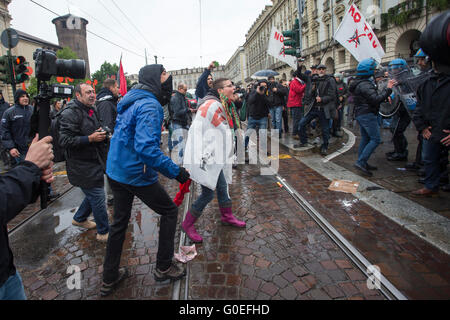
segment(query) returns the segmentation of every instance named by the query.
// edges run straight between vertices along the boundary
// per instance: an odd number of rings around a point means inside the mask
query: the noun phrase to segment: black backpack
[[[59,135],[60,121],[61,115],[63,110],[61,110],[57,113],[51,118],[50,135],[52,136],[53,140],[53,145],[54,155],[55,157],[53,161],[55,163],[63,162],[66,160],[65,157],[65,152],[64,150],[59,143],[60,133]]]
[[[52,135],[53,140],[52,145],[53,143],[54,158],[53,162],[56,163],[62,162],[66,161],[65,150],[60,144],[60,122],[61,116],[63,111],[67,110],[69,108],[73,108],[78,109],[80,113],[82,111],[76,106],[69,106],[63,109],[62,109],[51,118],[50,133],[51,137]]]

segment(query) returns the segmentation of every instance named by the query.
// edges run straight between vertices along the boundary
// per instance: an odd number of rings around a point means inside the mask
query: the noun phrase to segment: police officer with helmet
[[[394,126],[391,126],[393,137],[394,151],[387,154],[387,161],[407,161],[408,157],[408,142],[404,134],[406,130],[411,122],[411,118],[403,100],[400,92],[394,88],[394,93],[392,97],[392,103],[397,110],[394,116]],[[397,76],[403,78],[411,75],[407,62],[403,59],[395,59],[389,63],[388,71],[391,77],[398,79]]]

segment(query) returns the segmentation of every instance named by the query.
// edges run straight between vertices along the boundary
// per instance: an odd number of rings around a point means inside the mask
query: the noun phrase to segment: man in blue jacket
[[[107,173],[110,185],[114,195],[114,221],[111,227],[104,264],[103,283],[101,290],[101,295],[106,296],[112,293],[114,289],[127,275],[126,267],[119,269],[121,254],[130,217],[134,197],[136,196],[157,213],[161,215],[159,238],[159,244],[154,275],[157,281],[177,280],[185,276],[185,270],[172,262],[174,251],[174,240],[176,228],[178,209],[163,187],[158,181],[158,172],[183,184],[189,180],[189,173],[183,168],[176,165],[171,159],[164,155],[160,148],[161,136],[161,129],[164,118],[162,105],[168,104],[172,91],[172,77],[167,73],[162,65],[155,64],[143,67],[139,73],[139,82],[121,101],[118,106],[118,115],[114,135],[110,143],[107,165]]]

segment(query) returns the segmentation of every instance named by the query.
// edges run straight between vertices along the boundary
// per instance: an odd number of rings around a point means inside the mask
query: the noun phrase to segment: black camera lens
[[[57,75],[59,76],[63,76],[72,78],[77,79],[81,79],[85,78],[86,74],[86,68],[85,61],[83,60],[68,60],[58,59],[57,61],[56,59],[57,71]]]

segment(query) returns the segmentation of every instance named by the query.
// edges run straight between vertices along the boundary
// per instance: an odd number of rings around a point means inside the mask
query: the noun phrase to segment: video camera
[[[76,79],[83,79],[86,75],[86,64],[84,60],[68,60],[58,59],[54,51],[43,49],[37,49],[32,56],[35,61],[35,72],[37,80],[38,94],[36,98],[37,104],[31,122],[31,127],[37,127],[40,139],[50,135],[49,129],[51,125],[50,114],[50,101],[54,98],[72,98],[74,90],[74,86],[58,84],[47,84],[46,82],[51,80],[52,76],[68,77]],[[48,186],[45,182],[41,181],[41,209],[47,209],[48,190]]]
[[[83,79],[86,75],[86,65],[84,60],[70,60],[58,59],[54,51],[43,49],[37,49],[32,56],[35,61],[36,69],[36,78],[40,81],[44,82],[50,80],[52,76],[68,77],[76,79]],[[44,85],[44,87],[39,87],[39,95],[46,96],[53,98],[72,98],[74,87],[69,85],[55,84],[50,85],[52,86]]]

